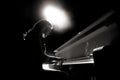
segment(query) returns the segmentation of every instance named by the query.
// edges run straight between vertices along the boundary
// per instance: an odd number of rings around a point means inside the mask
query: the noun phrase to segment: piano
[[[43,70],[54,71],[61,71],[61,67],[66,65],[70,65],[87,64],[94,64],[94,60],[93,56],[95,51],[98,51],[104,49],[104,47],[109,46],[112,42],[118,35],[118,26],[114,19],[113,18],[115,13],[116,12],[112,10],[106,13],[100,18],[94,22],[82,31],[77,34],[72,38],[59,47],[53,51],[54,57],[55,58],[51,57],[53,59],[49,61],[43,63],[42,66]]]

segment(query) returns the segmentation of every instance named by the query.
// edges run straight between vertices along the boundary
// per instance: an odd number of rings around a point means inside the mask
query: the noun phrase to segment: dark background
[[[6,48],[2,51],[3,55],[3,60],[2,58],[3,66],[3,73],[1,74],[5,74],[4,78],[15,79],[33,79],[35,80],[42,79],[65,80],[70,78],[70,79],[74,80],[78,79],[89,80],[92,73],[91,71],[94,67],[95,75],[96,77],[97,75],[97,79],[116,79],[120,76],[117,76],[118,70],[119,56],[119,40],[117,40],[117,43],[111,46],[106,48],[106,50],[103,50],[97,53],[103,53],[100,55],[95,55],[95,61],[96,59],[95,65],[81,65],[70,67],[70,69],[69,74],[62,72],[63,73],[55,72],[47,72],[42,70],[41,68],[41,64],[44,58],[43,57],[41,50],[39,50],[39,45],[36,44],[38,43],[33,43],[30,41],[23,41],[23,37],[22,34],[32,27],[32,26],[37,20],[36,16],[34,12],[35,6],[38,0],[17,0],[15,1],[6,1],[3,5],[4,9],[3,10],[5,16],[2,20],[4,25],[2,33],[3,36],[1,38],[5,43],[2,47]],[[59,0],[66,5],[65,7],[70,11],[71,11],[74,24],[74,26],[73,30],[69,31],[68,32],[61,35],[55,34],[53,34],[56,39],[53,38],[51,43],[54,45],[50,47],[53,49],[59,46],[69,39],[77,33],[82,30],[97,19],[106,12],[112,9],[116,11],[117,12],[116,17],[117,15],[116,20],[117,20],[119,25],[119,5],[117,2],[113,1],[106,2],[104,1],[95,1],[97,2],[88,1],[70,0]]]

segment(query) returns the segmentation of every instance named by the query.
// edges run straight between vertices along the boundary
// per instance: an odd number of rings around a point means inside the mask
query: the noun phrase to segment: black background
[[[93,65],[82,66],[81,65],[73,67],[73,70],[71,70],[69,75],[64,73],[52,72],[47,72],[42,70],[41,67],[42,59],[41,50],[39,50],[39,47],[36,42],[35,44],[30,42],[24,41],[23,42],[23,38],[22,34],[30,28],[32,27],[36,20],[36,17],[34,13],[34,7],[36,3],[39,0],[18,0],[14,1],[6,1],[4,2],[2,7],[5,9],[3,9],[4,15],[2,20],[3,22],[3,27],[1,26],[3,28],[2,33],[1,39],[5,43],[1,46],[5,49],[2,49],[1,53],[3,53],[2,57],[3,69],[2,67],[4,78],[15,79],[32,79],[36,80],[41,79],[45,79],[62,80],[70,78],[74,80],[79,79],[84,79],[79,75],[86,77],[90,76],[91,75],[85,76],[86,71],[90,75],[89,70],[91,70],[91,66],[93,69]],[[69,39],[77,33],[86,27],[98,18],[103,14],[108,11],[112,9],[114,9],[117,13],[117,19],[119,24],[119,6],[116,1],[112,1],[104,2],[100,1],[93,2],[95,1],[88,1],[70,0],[61,0],[72,13],[73,17],[73,20],[75,28],[73,30],[62,35],[59,35],[58,40],[62,42],[55,41],[56,44],[59,43],[58,46]],[[119,56],[119,41],[118,39],[117,43],[97,53],[102,53],[101,55],[95,55],[95,60],[96,60],[95,64],[95,68],[94,68],[97,79],[108,79],[114,78],[112,79],[116,79],[120,76],[117,76],[118,70]],[[91,79],[89,78],[84,78],[85,79]],[[103,54],[103,53],[105,53],[107,54]]]

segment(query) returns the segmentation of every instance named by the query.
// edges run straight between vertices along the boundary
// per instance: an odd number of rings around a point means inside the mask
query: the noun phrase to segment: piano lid
[[[74,37],[64,44],[55,50],[54,50],[56,58],[57,57],[59,57],[67,59],[72,59],[84,57],[88,56],[94,52],[92,51],[97,51],[94,49],[102,46],[103,47],[109,45],[114,38],[115,35],[116,37],[116,34],[112,32],[117,32],[117,24],[113,22],[111,23],[112,22],[108,23],[110,24],[106,23],[102,25],[100,25],[100,23],[104,22],[107,19],[115,12],[111,11],[109,12],[101,18],[89,26],[84,30],[80,33],[79,33]],[[94,28],[96,29],[92,29],[94,30],[91,29],[93,28]],[[98,27],[96,28],[94,27]],[[91,30],[93,30],[91,31],[89,30]],[[87,32],[87,36],[86,34]],[[98,26],[99,25],[99,28]]]
[[[87,27],[87,28],[80,32],[72,38],[65,43],[61,46],[59,47],[55,50],[53,51],[56,52],[57,52],[66,47],[70,45],[80,38],[86,33],[97,26],[98,25],[105,21],[106,20],[112,15],[114,14],[114,11],[112,9],[111,11],[102,16],[101,18],[96,21],[92,24]]]

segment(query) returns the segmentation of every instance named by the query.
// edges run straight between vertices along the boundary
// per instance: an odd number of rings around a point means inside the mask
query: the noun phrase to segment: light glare
[[[44,6],[42,13],[43,17],[47,20],[53,25],[54,25],[54,29],[58,31],[62,31],[68,29],[70,26],[71,25],[69,17],[67,13],[61,8],[57,6],[53,5],[48,5]]]
[[[50,68],[50,64],[44,64],[46,63],[42,64],[42,68],[43,70],[52,71],[60,71],[58,70],[57,70],[51,67],[53,66],[52,63]]]
[[[97,51],[102,50],[104,46],[100,46],[102,47],[98,47],[94,49],[93,50],[93,51]]]

